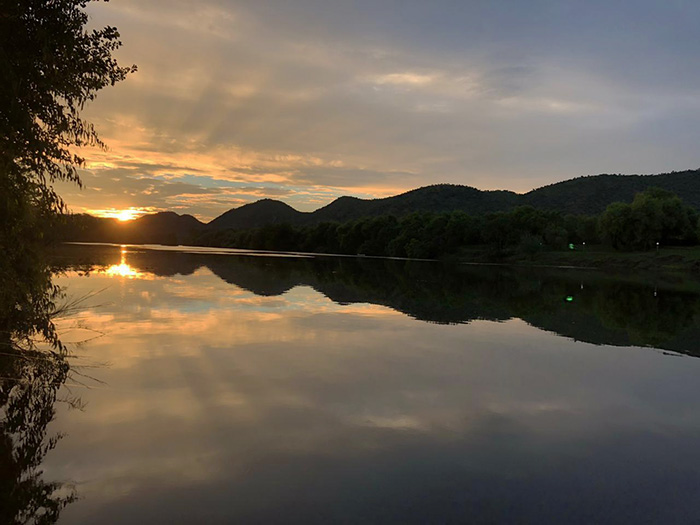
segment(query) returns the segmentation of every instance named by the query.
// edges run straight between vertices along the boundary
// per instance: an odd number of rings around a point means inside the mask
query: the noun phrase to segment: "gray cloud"
[[[700,7],[662,2],[609,3],[552,1],[490,3],[474,2],[377,2],[266,1],[138,2],[128,1],[91,7],[94,23],[119,26],[125,43],[119,58],[139,64],[139,72],[124,83],[105,91],[88,111],[114,152],[106,169],[129,169],[125,192],[134,189],[138,177],[200,175],[233,182],[242,187],[267,187],[266,192],[238,192],[242,202],[264,195],[294,195],[298,206],[310,208],[343,193],[374,195],[440,182],[464,183],[482,188],[506,188],[520,191],[573,176],[603,172],[656,172],[697,167],[699,157],[692,139],[700,128],[700,99],[694,92],[700,76],[696,58],[699,48],[693,24]],[[167,206],[179,191],[181,204],[197,192],[188,187],[169,186],[161,180],[156,197]],[[108,175],[98,167],[92,167],[94,174]],[[199,213],[211,215],[200,202]]]
[[[133,208],[148,212],[171,210],[195,215],[205,222],[232,208],[263,198],[282,198],[300,209],[314,209],[334,198],[333,194],[310,185],[301,187],[245,186],[230,182],[207,179],[194,175],[178,178],[162,178],[151,173],[144,175],[142,169],[137,176],[132,169],[115,168],[96,171],[83,170],[80,175],[84,185],[82,189],[72,184],[59,183],[58,189],[74,212],[98,213],[110,210]],[[203,184],[189,182],[199,180],[203,179]]]

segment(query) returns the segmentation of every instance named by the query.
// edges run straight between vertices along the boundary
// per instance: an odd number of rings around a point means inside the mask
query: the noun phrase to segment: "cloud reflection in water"
[[[176,268],[174,254],[166,254],[171,268],[154,277],[134,247],[136,267],[152,279],[125,279],[121,287],[108,287],[98,301],[106,306],[80,313],[87,326],[107,333],[84,350],[112,365],[97,372],[108,386],[87,392],[88,409],[81,413],[61,413],[55,425],[68,436],[46,463],[47,473],[78,481],[83,499],[66,510],[66,522],[208,521],[319,522],[345,520],[353,522],[508,521],[620,522],[649,517],[676,522],[700,510],[693,495],[700,479],[700,455],[695,444],[700,436],[700,417],[690,401],[700,395],[700,360],[670,357],[648,349],[587,344],[538,329],[518,318],[451,324],[424,323],[340,286],[360,279],[343,273],[333,282],[318,273],[316,285],[345,300],[334,302],[308,285],[288,286],[313,277],[295,274],[301,263],[204,255],[207,264]],[[71,273],[61,280],[75,296],[102,287],[108,276],[96,273],[86,278]],[[394,303],[411,309],[408,294],[391,298]]]

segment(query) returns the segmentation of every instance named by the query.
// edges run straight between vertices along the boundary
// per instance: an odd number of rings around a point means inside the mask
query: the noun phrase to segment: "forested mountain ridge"
[[[656,175],[612,175],[608,174],[580,177],[538,188],[524,194],[503,190],[486,191],[467,186],[448,184],[439,184],[418,188],[399,195],[377,199],[366,199],[344,196],[313,212],[300,212],[282,202],[265,199],[227,212],[209,223],[207,229],[242,229],[286,222],[292,225],[306,225],[324,222],[345,222],[362,218],[388,215],[401,216],[416,212],[440,212],[461,211],[473,215],[509,210],[517,206],[530,205],[534,207],[559,211],[565,214],[595,215],[602,212],[612,202],[631,202],[635,194],[651,187],[658,187],[676,193],[690,206],[700,210],[700,169]],[[258,206],[262,207],[272,210],[271,202],[279,204],[271,214],[257,213],[254,221],[249,220],[248,208]]]
[[[85,214],[71,215],[65,216],[58,235],[61,239],[69,241],[121,243],[138,244],[154,243],[159,244],[184,244],[191,241],[194,237],[205,229],[206,225],[191,215],[180,215],[174,212],[161,212],[145,215],[135,220],[122,222],[116,219],[95,217]]]
[[[313,212],[300,212],[283,202],[270,199],[263,199],[228,211],[208,223],[207,228],[213,230],[255,228],[274,224],[309,225],[324,222],[345,222],[361,218],[387,215],[402,216],[418,211],[440,212],[458,210],[462,210],[471,214],[480,214],[510,209],[518,204],[518,194],[506,190],[492,191],[483,191],[467,186],[444,184],[440,184],[420,188],[395,196],[378,199],[364,199],[348,196],[339,197],[327,205]]]
[[[270,224],[301,224],[304,220],[306,214],[297,210],[283,202],[271,199],[263,199],[255,202],[246,204],[228,211],[208,223],[206,228],[217,230],[232,228],[242,229],[255,228]]]
[[[675,193],[688,205],[700,210],[700,169],[654,175],[624,175],[606,174],[580,177],[541,187],[520,196],[519,204],[555,210],[565,213],[590,215],[601,213],[611,202],[631,202],[637,192],[641,192],[650,187],[658,187]]]
[[[417,211],[426,212],[440,212],[460,210],[473,215],[508,210],[518,205],[519,194],[506,190],[486,191],[467,186],[447,184],[437,184],[412,190],[402,194],[386,198],[366,200],[353,197],[341,197],[310,214],[309,223],[329,221],[343,222],[364,217],[388,215],[403,216]]]
[[[189,215],[164,212],[145,216],[127,223],[120,223],[113,219],[99,219],[87,216],[73,216],[61,236],[74,241],[181,244],[189,241],[201,233],[228,230],[245,230],[274,225],[310,226],[326,222],[343,223],[369,217],[391,216],[402,217],[415,212],[430,212],[437,213],[461,211],[473,216],[502,211],[508,211],[518,206],[528,205],[541,209],[576,215],[597,215],[613,202],[631,202],[636,194],[650,187],[658,187],[675,193],[688,205],[700,210],[700,169],[654,175],[615,175],[607,174],[580,177],[538,188],[524,194],[504,190],[486,191],[467,186],[448,184],[431,185],[386,198],[371,199],[343,196],[312,212],[302,212],[281,201],[264,199],[232,209],[206,224]]]

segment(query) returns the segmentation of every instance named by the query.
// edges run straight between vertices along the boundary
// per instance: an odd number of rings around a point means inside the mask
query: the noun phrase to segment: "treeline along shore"
[[[278,201],[263,200],[229,211],[205,225],[192,216],[166,212],[146,216],[126,223],[83,215],[67,215],[59,234],[64,241],[185,244],[262,250],[453,260],[540,263],[602,266],[611,264],[655,265],[700,267],[700,248],[698,205],[690,205],[670,189],[648,186],[632,194],[628,202],[610,200],[623,192],[610,181],[629,190],[627,176],[583,177],[587,193],[580,190],[581,178],[540,189],[549,192],[549,201],[561,200],[562,196],[552,197],[552,186],[560,186],[558,195],[573,182],[576,189],[569,197],[589,203],[588,207],[603,209],[599,213],[570,213],[566,209],[586,209],[581,203],[559,209],[544,204],[507,206],[503,210],[471,212],[497,206],[491,199],[498,192],[497,200],[504,201],[500,192],[461,191],[465,187],[442,185],[425,188],[387,199],[360,202],[355,211],[347,197],[336,200],[312,221],[307,213],[304,220],[286,212],[302,213]],[[686,186],[670,184],[690,196],[694,204],[696,191],[700,191],[700,171],[642,177],[649,184],[683,181]],[[472,207],[460,203],[459,195],[481,193],[484,201],[491,202]]]

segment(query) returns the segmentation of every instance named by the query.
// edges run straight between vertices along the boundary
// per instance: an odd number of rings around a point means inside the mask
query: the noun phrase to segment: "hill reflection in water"
[[[48,433],[67,436],[41,461],[48,482],[70,480],[80,497],[61,513],[62,522],[79,524],[168,523],[689,523],[700,513],[700,501],[695,497],[700,479],[700,417],[695,402],[700,396],[700,360],[649,349],[605,345],[649,345],[694,353],[697,301],[693,282],[675,282],[673,276],[624,280],[596,272],[522,270],[352,258],[294,258],[111,246],[67,246],[56,260],[69,270],[54,279],[70,298],[90,297],[77,310],[70,325],[103,334],[79,348],[80,361],[100,387],[80,390],[84,412],[59,407]]]
[[[260,296],[274,297],[285,293],[298,286],[309,286],[338,304],[369,303],[388,307],[422,321],[445,324],[469,323],[474,320],[504,321],[518,317],[533,326],[573,339],[599,345],[632,346],[648,346],[694,356],[700,355],[696,342],[700,339],[700,283],[691,279],[672,275],[643,275],[635,277],[606,274],[600,271],[461,265],[388,259],[333,257],[285,257],[239,252],[237,256],[214,250],[187,251],[151,249],[137,246],[91,245],[65,245],[58,260],[61,266],[134,278],[157,276],[190,275],[201,268],[207,268],[224,281]]]

